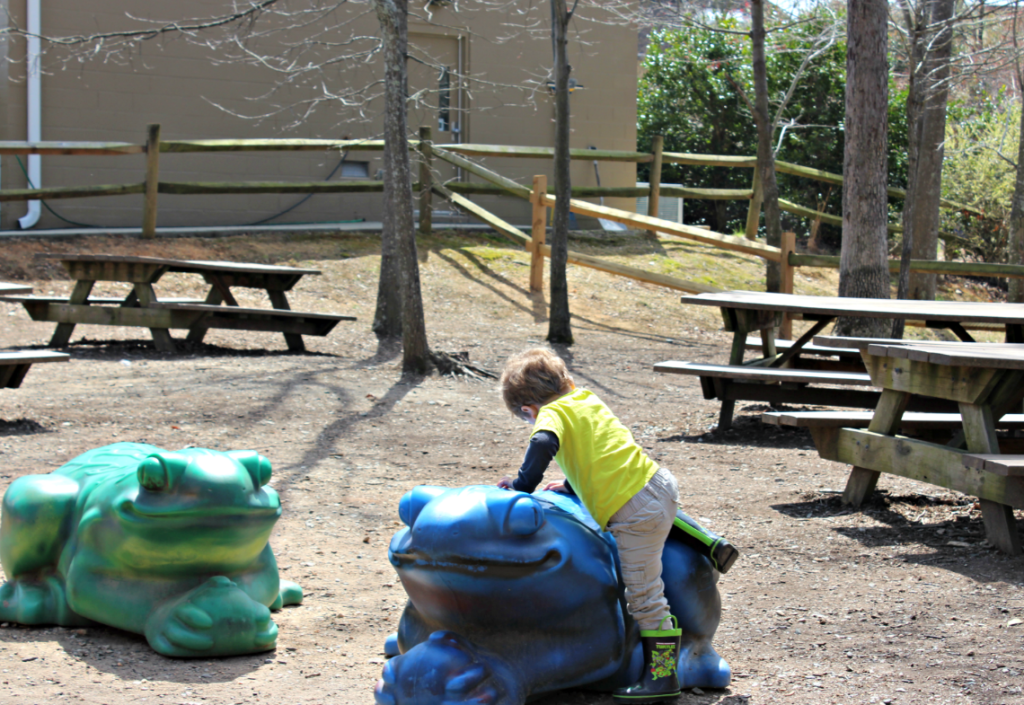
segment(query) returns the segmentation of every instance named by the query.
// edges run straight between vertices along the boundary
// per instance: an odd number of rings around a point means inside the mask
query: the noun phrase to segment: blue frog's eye
[[[436,497],[445,492],[447,488],[432,486],[418,486],[403,496],[400,501],[399,506],[399,517],[403,523],[411,528],[423,507]]]
[[[537,500],[530,496],[523,494],[514,501],[507,514],[506,524],[508,531],[518,535],[525,536],[536,533],[545,523],[544,509]]]

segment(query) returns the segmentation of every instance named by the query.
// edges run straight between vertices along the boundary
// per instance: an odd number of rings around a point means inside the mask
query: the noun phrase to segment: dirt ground
[[[68,364],[35,365],[19,390],[0,390],[0,490],[24,474],[48,472],[87,449],[117,441],[143,441],[166,447],[254,448],[271,460],[285,511],[271,540],[283,576],[304,586],[305,602],[275,615],[280,631],[276,652],[214,660],[171,660],[155,654],[140,636],[105,628],[71,629],[0,625],[0,703],[297,704],[371,703],[385,637],[396,629],[405,595],[387,559],[387,544],[398,526],[398,499],[414,485],[491,483],[517,469],[530,429],[505,412],[492,383],[445,378],[402,379],[397,350],[379,347],[371,329],[379,257],[374,238],[358,236],[260,237],[140,241],[132,239],[12,240],[5,242],[0,279],[31,283],[39,293],[71,291],[58,266],[32,259],[39,251],[130,253],[316,266],[324,276],[305,278],[290,296],[293,308],[358,315],[323,338],[307,338],[308,353],[288,354],[281,335],[211,331],[205,343],[172,355],[154,352],[145,330],[78,327]],[[718,405],[703,399],[696,379],[653,374],[652,364],[666,359],[724,362],[729,346],[716,311],[681,306],[676,293],[572,266],[570,276],[576,345],[561,350],[578,384],[594,390],[617,412],[648,452],[680,479],[683,507],[740,546],[744,556],[720,583],[725,610],[715,644],[734,669],[734,683],[724,691],[685,692],[679,703],[1024,703],[1024,558],[1004,556],[985,545],[981,515],[969,497],[899,478],[883,477],[873,500],[859,512],[843,508],[837,500],[849,468],[819,459],[808,436],[760,425],[757,405],[740,406],[736,429],[712,432]],[[542,342],[546,331],[544,300],[529,295],[527,255],[484,236],[441,235],[422,244],[423,287],[430,343],[439,351],[467,351],[475,364],[497,371],[508,354]],[[635,265],[708,272],[723,261],[757,287],[758,269],[744,259],[638,238],[633,242],[576,244]],[[46,345],[53,324],[31,322],[20,305],[0,303],[0,349],[31,349]],[[546,704],[611,705],[608,695],[569,691],[539,701]],[[176,274],[157,284],[164,296],[203,294],[201,283]],[[800,274],[797,291],[828,290],[829,281]]]

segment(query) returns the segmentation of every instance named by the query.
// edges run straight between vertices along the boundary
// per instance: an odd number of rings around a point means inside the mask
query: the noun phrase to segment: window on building
[[[450,67],[442,67],[439,79],[439,110],[438,129],[442,132],[451,132],[450,111],[451,85]]]

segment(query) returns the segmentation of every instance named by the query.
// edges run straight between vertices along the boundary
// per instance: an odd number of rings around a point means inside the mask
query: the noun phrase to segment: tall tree
[[[385,67],[384,166],[384,229],[382,233],[382,250],[397,254],[397,266],[391,265],[390,277],[396,274],[401,308],[401,328],[403,347],[403,372],[426,373],[432,365],[426,333],[419,274],[413,210],[412,180],[407,133],[407,104],[408,0],[373,0],[381,31]],[[377,310],[384,320],[394,319],[393,296],[383,295],[390,309],[381,314],[382,307],[379,298]],[[383,256],[380,287],[394,284],[385,280]]]
[[[937,255],[941,178],[953,35],[954,0],[924,0],[914,7],[908,0],[898,0],[908,34],[910,53],[910,82],[907,103],[908,129],[908,184],[903,214],[903,241],[898,292],[898,298],[934,299],[936,282],[935,274],[909,273],[909,259],[935,259]],[[902,336],[902,320],[893,330]]]
[[[778,200],[779,196],[775,168],[775,158],[773,146],[773,135],[775,127],[769,115],[768,81],[765,54],[765,35],[764,0],[752,0],[750,6],[751,10],[751,38],[754,93],[754,103],[752,107],[758,137],[757,152],[757,163],[762,191],[762,204],[765,222],[767,244],[778,248],[781,243],[781,213]],[[781,278],[780,264],[768,261],[766,276],[766,290],[772,292],[780,292]]]
[[[553,51],[555,99],[554,182],[556,201],[553,213],[550,266],[550,301],[548,341],[557,344],[571,344],[573,340],[568,299],[567,269],[568,245],[568,227],[571,193],[569,139],[570,129],[569,79],[571,71],[567,56],[568,25],[572,15],[567,8],[565,0],[550,0],[551,16],[551,38]]]
[[[888,95],[887,31],[888,11],[886,0],[848,0],[847,54],[846,131],[843,176],[843,231],[840,262],[839,296],[870,298],[889,298],[889,280],[887,250],[887,166],[886,162]],[[880,319],[841,318],[836,325],[837,334],[884,338],[889,332],[886,322]]]
[[[1021,112],[1018,152],[1015,166],[1016,176],[1011,205],[1009,224],[1007,262],[1013,264],[1024,264],[1024,107]],[[1012,38],[1015,50],[1015,69],[1018,86],[1024,86],[1021,82],[1024,78],[1019,48],[1019,0],[1015,0],[1013,8],[1014,15],[1012,29]],[[1008,299],[1013,302],[1024,302],[1024,279],[1010,278],[1009,283]],[[1024,93],[1020,97],[1024,103]]]

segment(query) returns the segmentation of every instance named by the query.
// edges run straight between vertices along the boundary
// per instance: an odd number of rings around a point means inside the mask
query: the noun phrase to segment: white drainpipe
[[[41,21],[40,0],[26,0],[27,30],[29,36],[27,40],[27,138],[29,142],[41,142],[41,96],[40,45]],[[36,225],[41,216],[41,202],[37,200],[28,201],[28,211],[18,222],[21,229],[30,229]],[[28,155],[28,176],[32,188],[41,188],[41,155]]]

